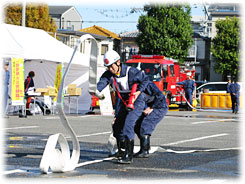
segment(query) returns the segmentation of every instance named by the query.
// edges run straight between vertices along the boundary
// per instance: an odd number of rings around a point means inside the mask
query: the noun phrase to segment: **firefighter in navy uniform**
[[[176,84],[181,85],[183,85],[185,92],[185,96],[187,101],[189,101],[189,102],[192,107],[192,101],[193,103],[192,96],[192,95],[195,89],[195,82],[191,79],[190,74],[187,74],[187,79],[181,82],[177,82]],[[187,104],[187,110],[191,110],[191,106],[190,108]]]
[[[238,84],[236,79],[234,79],[233,83],[230,84],[229,89],[228,91],[230,92],[232,103],[232,113],[233,113],[237,114],[239,109],[240,101],[240,85]]]
[[[142,96],[143,96],[146,103],[146,107],[143,112],[140,118],[137,120],[135,128],[135,133],[136,133],[140,140],[140,151],[134,155],[134,157],[141,158],[146,158],[149,156],[150,144],[150,137],[155,129],[156,125],[161,121],[168,111],[168,105],[165,97],[163,94],[156,85],[152,82],[150,82],[144,92],[142,92]]]
[[[120,57],[116,51],[111,50],[104,54],[104,65],[108,70],[103,73],[97,85],[98,92],[101,92],[108,84],[112,83],[117,89],[117,95],[121,98],[120,101],[118,111],[115,115],[116,119],[113,125],[113,135],[117,140],[117,144],[120,156],[118,156],[118,162],[127,164],[132,162],[133,155],[134,141],[134,127],[136,122],[139,118],[144,110],[145,104],[143,97],[140,93],[145,90],[149,82],[149,79],[144,73],[137,69],[120,63]],[[138,85],[135,95],[134,110],[130,111],[127,111],[125,101],[129,100],[129,95],[133,86],[136,82]],[[123,146],[125,150],[124,152],[120,151]]]

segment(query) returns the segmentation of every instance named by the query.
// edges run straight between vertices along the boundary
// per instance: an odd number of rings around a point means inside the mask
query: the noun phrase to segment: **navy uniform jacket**
[[[240,85],[237,83],[232,83],[229,87],[230,94],[233,95],[234,92],[236,96],[239,96],[240,94]]]
[[[233,83],[227,83],[227,93],[230,93],[230,85]]]
[[[192,93],[195,89],[195,82],[192,80],[185,80],[181,82],[177,82],[177,84],[182,85],[184,86],[184,90],[187,91],[191,91]]]
[[[138,84],[137,91],[141,91],[141,92],[145,90],[149,82],[149,80],[148,76],[136,68],[131,67],[128,72],[128,81],[129,89],[131,90],[134,83],[136,83]],[[112,77],[118,78],[123,77],[125,77],[127,74],[127,70],[128,66],[123,64],[121,66],[121,71],[120,76],[117,76],[113,74],[109,71],[105,71],[102,75],[98,83],[97,84],[97,89],[100,93],[109,83],[112,83]],[[129,97],[128,94],[126,95],[125,96],[121,94],[122,98],[127,98]]]
[[[143,97],[148,107],[151,107],[153,109],[158,108],[156,109],[164,108],[168,108],[168,104],[167,104],[165,96],[153,82],[149,82],[148,86],[142,94]]]

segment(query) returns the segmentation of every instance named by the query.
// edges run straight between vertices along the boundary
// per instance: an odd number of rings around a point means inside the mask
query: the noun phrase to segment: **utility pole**
[[[26,11],[26,1],[23,1],[22,8],[22,26],[25,27],[25,23]]]

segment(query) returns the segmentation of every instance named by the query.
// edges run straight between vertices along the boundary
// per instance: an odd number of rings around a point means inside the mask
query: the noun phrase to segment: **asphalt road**
[[[202,179],[228,181],[241,178],[241,136],[240,128],[241,122],[240,118],[241,114],[233,114],[229,111],[225,112],[201,112],[169,111],[165,117],[158,125],[151,138],[151,146],[154,151],[148,159],[134,159],[132,164],[128,165],[121,165],[116,163],[112,159],[107,160],[109,152],[108,153],[107,144],[111,129],[112,116],[89,115],[79,116],[67,116],[70,122],[77,135],[80,145],[80,155],[79,166],[73,171],[65,173],[53,173],[43,174],[40,172],[39,165],[48,137],[53,134],[62,133],[66,136],[72,150],[71,141],[69,136],[56,115],[46,116],[38,115],[25,118],[20,118],[16,116],[11,116],[5,120],[5,127],[3,128],[5,133],[4,169],[3,176],[8,180],[14,178],[22,179],[33,178],[55,178],[70,179],[72,178],[86,181],[97,180],[110,180],[114,181],[135,180],[153,180],[176,179]],[[134,145],[139,146],[139,141],[136,136]]]

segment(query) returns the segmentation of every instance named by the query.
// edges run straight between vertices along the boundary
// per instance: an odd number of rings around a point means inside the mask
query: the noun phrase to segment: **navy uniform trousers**
[[[185,90],[185,96],[187,100],[187,102],[188,100],[191,105],[192,105],[193,102],[192,97],[192,90],[188,88],[188,89]]]
[[[142,113],[141,117],[137,120],[135,128],[134,127],[135,132],[139,138],[145,135],[152,135],[152,133],[155,129],[156,125],[161,121],[168,111],[168,108],[159,108],[161,109],[156,108],[148,115],[147,116]]]
[[[231,94],[232,107],[232,111],[235,112],[237,112],[239,109],[240,101],[240,97],[237,93],[236,95]]]
[[[134,139],[134,133],[135,135],[134,128],[136,122],[140,117],[141,116],[145,106],[145,102],[142,96],[143,95],[139,95],[134,104],[135,110],[128,112],[126,109],[125,105],[120,100],[119,109],[116,118],[116,119],[113,125],[113,136],[120,140],[124,140],[126,137],[122,136],[125,135],[129,138],[127,139]]]

